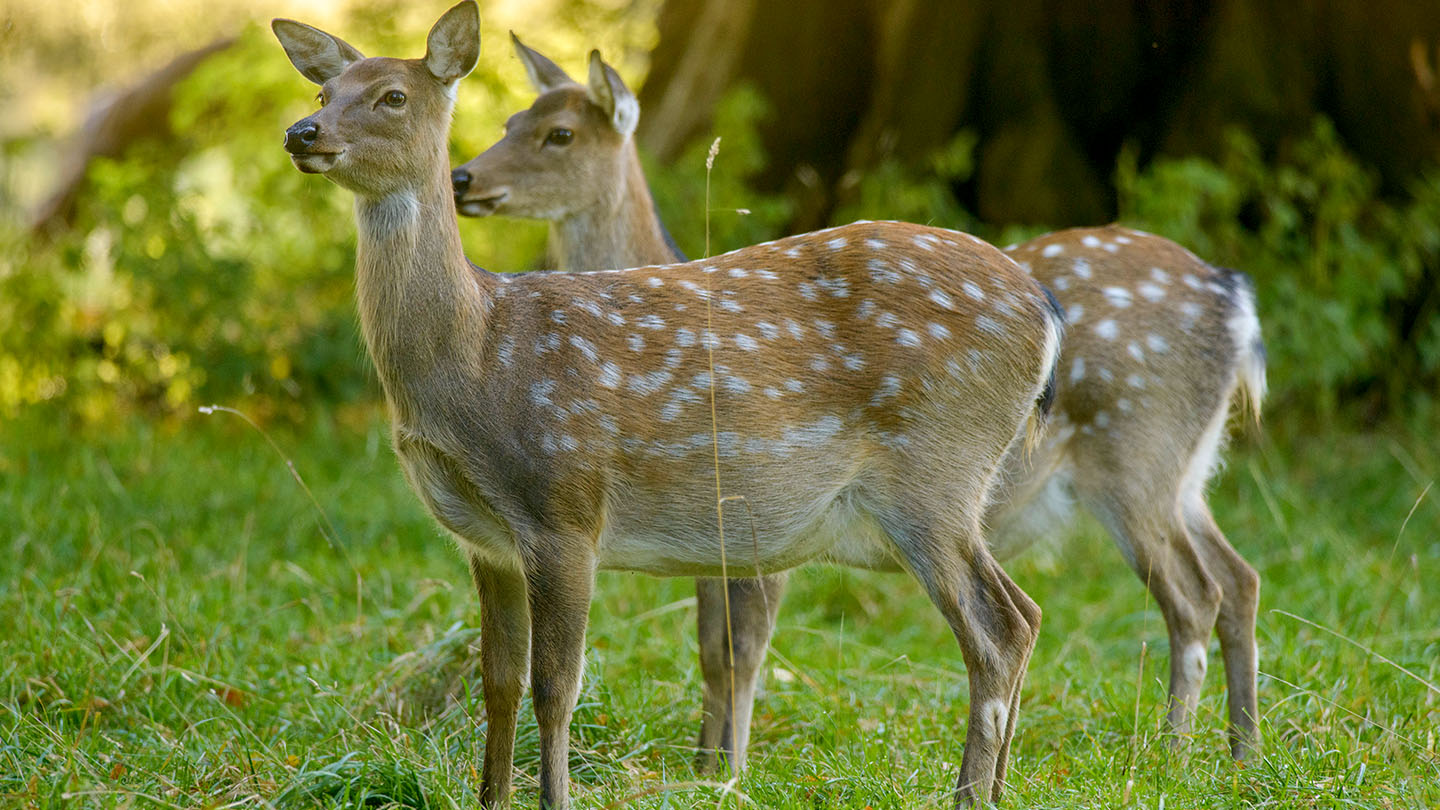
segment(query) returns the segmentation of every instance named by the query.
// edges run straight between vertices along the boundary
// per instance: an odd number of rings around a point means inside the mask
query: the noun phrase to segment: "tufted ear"
[[[442,15],[432,28],[427,39],[427,51],[424,61],[431,74],[444,84],[449,85],[469,74],[477,64],[480,48],[479,9],[475,0],[463,0]]]
[[[614,69],[602,61],[599,50],[592,50],[589,61],[588,94],[591,100],[607,114],[614,129],[623,136],[629,137],[635,131],[639,117],[639,102]]]
[[[524,65],[528,78],[538,94],[543,94],[560,86],[576,83],[559,66],[545,56],[523,44],[512,30],[511,37],[517,56]]]
[[[308,25],[293,20],[278,18],[272,21],[272,29],[295,67],[308,79],[317,84],[322,84],[343,72],[350,64],[365,58],[358,50],[339,38]]]

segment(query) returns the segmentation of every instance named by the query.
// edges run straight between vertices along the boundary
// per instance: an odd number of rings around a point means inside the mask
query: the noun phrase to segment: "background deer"
[[[1243,759],[1258,741],[1254,629],[1259,577],[1228,543],[1210,513],[1203,490],[1218,461],[1231,401],[1246,399],[1257,416],[1264,389],[1264,353],[1251,285],[1243,274],[1212,267],[1171,241],[1126,228],[1064,230],[1006,250],[1062,301],[1072,325],[1064,345],[1052,431],[1034,456],[1012,453],[1005,465],[1004,485],[985,515],[996,554],[1011,556],[1064,520],[1077,499],[1104,523],[1128,562],[1155,596],[1167,623],[1171,653],[1169,722],[1177,735],[1188,733],[1207,664],[1207,642],[1213,626],[1219,633],[1226,670],[1232,756]],[[657,217],[631,138],[639,114],[633,96],[612,69],[591,52],[588,86],[579,85],[554,63],[515,40],[515,48],[540,98],[508,120],[505,138],[453,172],[459,212],[473,216],[498,214],[551,220],[551,256],[566,270],[674,261],[680,257]],[[701,659],[705,684],[700,763],[713,768],[717,749],[738,766],[743,764],[754,691],[784,579],[767,579],[765,587],[731,582],[735,672],[730,671],[719,585],[701,582],[697,588]]]
[[[597,567],[664,575],[715,576],[728,570],[725,548],[754,550],[727,558],[739,576],[784,569],[818,557],[859,566],[907,569],[922,582],[959,640],[970,683],[970,719],[956,791],[959,803],[999,797],[1022,679],[1038,630],[1040,611],[996,563],[981,535],[980,520],[1007,453],[1042,416],[1041,395],[1058,359],[1062,320],[1039,285],[997,249],[961,233],[898,223],[867,223],[786,239],[694,263],[594,273],[491,274],[469,264],[461,250],[445,144],[458,81],[474,67],[479,49],[478,6],[465,0],[435,23],[421,59],[367,58],[344,41],[295,21],[275,20],[273,29],[301,74],[321,85],[321,109],[288,128],[285,146],[299,170],[323,175],[355,193],[358,228],[356,287],[362,333],[386,395],[396,452],[411,486],[468,557],[481,603],[483,688],[488,720],[481,800],[488,807],[509,801],[516,714],[527,668],[540,732],[542,807],[567,808],[568,727],[579,687],[590,593]],[[748,530],[722,537],[716,527],[720,485],[747,500],[759,538],[752,548]]]

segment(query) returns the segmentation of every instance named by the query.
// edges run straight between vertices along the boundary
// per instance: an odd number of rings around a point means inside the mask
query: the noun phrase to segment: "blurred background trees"
[[[1120,221],[1174,238],[1213,262],[1243,268],[1257,279],[1278,408],[1321,419],[1433,418],[1440,369],[1440,16],[1430,4],[1397,0],[1142,2],[1049,0],[545,0],[483,3],[482,66],[461,88],[452,145],[457,164],[498,139],[503,118],[530,102],[530,92],[504,34],[511,29],[579,76],[589,48],[598,46],[641,94],[641,133],[662,214],[691,256],[704,250],[704,153],[717,135],[723,138],[710,200],[713,251],[854,218],[898,218],[962,228],[1000,242],[1067,225]],[[65,0],[40,6],[25,0],[2,0],[0,75],[12,114],[0,131],[0,412],[47,400],[97,419],[118,406],[170,410],[240,396],[277,415],[376,396],[355,333],[350,291],[354,237],[347,195],[295,172],[279,147],[281,130],[310,110],[313,91],[289,66],[264,25],[277,14],[331,27],[368,53],[412,53],[437,9],[383,0],[334,5],[268,0],[259,7],[138,0],[119,10]],[[494,270],[531,269],[543,257],[543,226],[466,220],[461,227],[472,259]],[[122,100],[182,54],[231,36],[235,43],[184,66],[147,105]],[[136,134],[94,149],[97,113],[143,123]],[[29,230],[69,171],[77,189],[38,235]],[[122,90],[108,108],[94,97],[104,87]]]

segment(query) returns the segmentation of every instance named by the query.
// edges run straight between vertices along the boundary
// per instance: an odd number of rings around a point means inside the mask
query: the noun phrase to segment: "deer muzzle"
[[[471,188],[475,179],[465,167],[459,167],[452,172],[452,184],[457,211],[463,216],[476,217],[484,217],[496,213],[497,209],[507,200],[511,191],[507,186]]]
[[[307,173],[322,173],[332,168],[341,154],[315,147],[322,133],[319,124],[309,117],[296,123],[286,130],[284,148],[290,154],[292,161],[300,171]]]

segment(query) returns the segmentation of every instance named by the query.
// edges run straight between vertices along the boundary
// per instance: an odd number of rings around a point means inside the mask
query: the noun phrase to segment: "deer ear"
[[[432,28],[427,39],[427,51],[424,61],[431,74],[444,84],[449,85],[470,73],[478,61],[480,46],[479,9],[475,0],[463,0],[443,15]]]
[[[620,134],[627,137],[634,133],[640,115],[638,101],[614,69],[603,61],[598,50],[592,50],[589,61],[588,94],[591,100],[607,114],[614,129]]]
[[[542,94],[561,86],[575,83],[568,74],[551,60],[522,43],[512,30],[511,37],[517,56],[523,64],[530,82],[538,94]]]
[[[277,18],[272,21],[272,29],[295,67],[308,79],[317,84],[322,84],[341,73],[352,63],[366,58],[358,50],[339,38],[308,25],[287,19]]]

